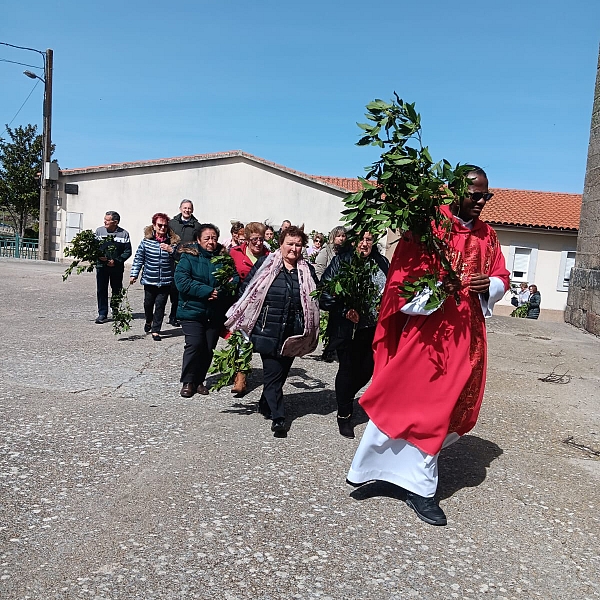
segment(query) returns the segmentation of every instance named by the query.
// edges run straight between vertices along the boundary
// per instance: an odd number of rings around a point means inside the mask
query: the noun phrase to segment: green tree
[[[39,218],[40,180],[40,174],[42,170],[42,135],[37,135],[37,126],[30,124],[24,127],[6,128],[10,140],[0,139],[0,207],[9,214],[16,232],[23,236],[30,217]]]

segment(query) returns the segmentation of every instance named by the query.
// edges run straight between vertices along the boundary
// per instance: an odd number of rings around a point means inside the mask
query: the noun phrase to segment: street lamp
[[[44,83],[43,127],[42,140],[43,145],[42,160],[39,218],[39,246],[38,256],[43,260],[49,260],[50,256],[49,239],[50,228],[49,201],[50,192],[52,188],[52,181],[56,179],[56,175],[51,172],[51,147],[52,89],[53,57],[53,50],[48,48],[45,54],[44,74],[43,78],[28,70],[24,71],[25,75],[32,79],[38,79]]]

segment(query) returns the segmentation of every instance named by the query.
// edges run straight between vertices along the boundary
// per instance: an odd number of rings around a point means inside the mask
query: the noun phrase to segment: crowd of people
[[[435,497],[437,486],[437,460],[440,450],[468,432],[477,420],[485,386],[486,354],[485,319],[509,288],[509,278],[496,234],[479,216],[491,197],[486,172],[473,166],[467,195],[440,209],[451,222],[448,249],[461,267],[458,279],[443,278],[438,284],[448,295],[440,309],[427,309],[422,298],[406,299],[397,292],[401,283],[431,272],[443,272],[435,258],[407,233],[398,241],[391,263],[379,252],[373,234],[367,230],[353,233],[351,244],[344,226],[334,227],[327,237],[314,233],[311,246],[303,228],[284,220],[278,232],[264,222],[232,223],[229,237],[221,242],[219,227],[195,219],[191,200],[182,200],[179,214],[171,220],[163,212],[154,215],[134,258],[129,281],[135,283],[140,274],[144,290],[145,330],[158,342],[167,299],[171,298],[170,324],[183,328],[185,339],[180,380],[182,397],[209,394],[206,377],[219,336],[240,331],[262,360],[262,391],[258,407],[276,437],[287,436],[283,388],[295,358],[312,353],[318,345],[320,310],[329,312],[327,353],[337,355],[339,364],[335,382],[338,433],[347,438],[355,438],[352,420],[357,392],[371,381],[359,402],[370,418],[347,476],[347,483],[357,486],[373,480],[389,481],[406,489],[406,502],[427,524],[446,525],[446,518]],[[116,233],[119,241],[98,268],[98,323],[106,322],[108,283],[116,291],[125,260],[132,254],[128,235],[119,225],[119,214],[108,212],[98,237]],[[326,286],[357,256],[368,268],[374,293],[359,311]],[[236,268],[226,289],[218,276],[219,258],[228,254]],[[246,388],[244,373],[235,376],[234,390],[242,395]],[[529,304],[540,302],[534,285]]]

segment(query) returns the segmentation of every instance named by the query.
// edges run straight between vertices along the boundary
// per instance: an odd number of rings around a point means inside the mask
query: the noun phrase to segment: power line
[[[46,54],[45,52],[32,48],[15,45],[3,42],[0,42],[0,45],[2,45],[14,48],[32,51],[40,54],[43,56],[47,55]]]
[[[16,113],[11,121],[6,125],[5,129],[1,135],[2,135],[8,131],[8,128],[16,118],[28,100],[39,83],[39,80],[36,80],[35,84],[29,94]]]
[[[25,66],[36,69],[40,70],[43,70],[43,67],[41,67],[19,62],[6,59],[0,59],[0,62],[4,62]]]

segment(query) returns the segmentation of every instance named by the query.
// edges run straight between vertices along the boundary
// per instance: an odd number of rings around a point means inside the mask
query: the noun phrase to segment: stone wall
[[[600,52],[592,114],[590,138],[584,187],[576,261],[572,272],[565,316],[565,321],[600,336]]]

